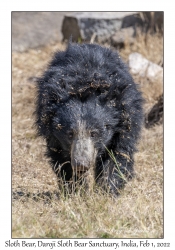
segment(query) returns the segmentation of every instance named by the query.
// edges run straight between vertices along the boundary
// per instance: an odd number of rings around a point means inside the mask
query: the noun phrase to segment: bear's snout
[[[84,139],[74,140],[72,144],[71,151],[71,163],[73,170],[79,172],[83,172],[83,173],[89,170],[90,167],[95,165],[96,155],[96,150],[95,150],[93,142],[89,139]]]

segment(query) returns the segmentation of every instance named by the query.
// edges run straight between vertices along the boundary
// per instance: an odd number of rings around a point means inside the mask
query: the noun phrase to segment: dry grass
[[[162,125],[158,125],[148,130],[143,128],[142,137],[139,144],[139,151],[135,156],[136,164],[135,162],[136,177],[130,182],[126,186],[117,199],[113,199],[108,195],[103,195],[99,193],[85,194],[82,196],[78,193],[69,198],[63,197],[57,198],[56,194],[50,199],[40,195],[36,200],[29,197],[22,196],[12,201],[12,237],[17,238],[129,238],[159,238],[163,237],[163,130]],[[35,130],[33,127],[33,117],[35,94],[35,85],[27,79],[32,76],[39,76],[42,71],[46,66],[52,52],[56,49],[63,49],[65,45],[59,44],[50,46],[36,50],[29,50],[28,52],[20,53],[14,52],[12,56],[12,71],[13,75],[12,92],[12,143],[13,149],[12,188],[14,192],[22,192],[26,194],[36,194],[45,192],[56,193],[58,189],[56,178],[44,156],[44,146],[45,142],[40,138],[36,138]],[[153,37],[150,35],[146,38],[140,35],[136,44],[132,46],[127,45],[120,53],[126,61],[131,51],[138,51],[154,62],[159,63],[162,57],[163,51],[162,38],[157,35]],[[157,98],[162,93],[162,87],[160,83],[152,83],[145,79],[135,79],[140,83],[143,94],[146,99],[145,108],[146,112],[155,103]]]

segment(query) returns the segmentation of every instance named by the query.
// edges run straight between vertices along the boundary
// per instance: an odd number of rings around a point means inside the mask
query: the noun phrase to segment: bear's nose
[[[78,160],[74,158],[74,159],[71,160],[71,164],[74,172],[77,173],[75,172],[79,173],[82,172],[80,173],[84,173],[89,170],[90,162],[85,159],[78,159]]]

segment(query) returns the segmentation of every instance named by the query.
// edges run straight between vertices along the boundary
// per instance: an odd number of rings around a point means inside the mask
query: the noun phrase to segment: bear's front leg
[[[102,177],[104,189],[115,195],[117,195],[120,193],[120,189],[126,184],[128,180],[132,178],[133,174],[133,159],[125,153],[119,152],[112,153],[109,153],[110,159],[107,160],[103,166],[103,173]]]

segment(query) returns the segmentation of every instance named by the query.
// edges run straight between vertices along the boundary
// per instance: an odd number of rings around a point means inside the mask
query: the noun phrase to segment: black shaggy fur
[[[142,98],[141,94],[128,71],[127,67],[122,61],[119,55],[113,51],[95,44],[85,44],[79,45],[70,43],[65,52],[57,52],[43,76],[38,80],[37,87],[38,92],[36,110],[36,122],[38,134],[46,139],[47,145],[47,156],[51,159],[51,163],[56,174],[60,171],[62,176],[66,182],[71,180],[73,172],[71,164],[71,148],[76,132],[76,122],[79,118],[85,122],[85,127],[89,134],[90,139],[93,141],[94,147],[97,152],[95,163],[95,180],[104,186],[109,188],[112,193],[117,194],[119,188],[121,188],[127,179],[133,176],[133,156],[136,150],[136,143],[139,137],[141,128],[143,115],[142,108]],[[109,152],[113,152],[116,162],[110,157]],[[82,158],[82,165],[89,162],[87,158],[85,163]],[[125,178],[120,175],[123,174]]]

